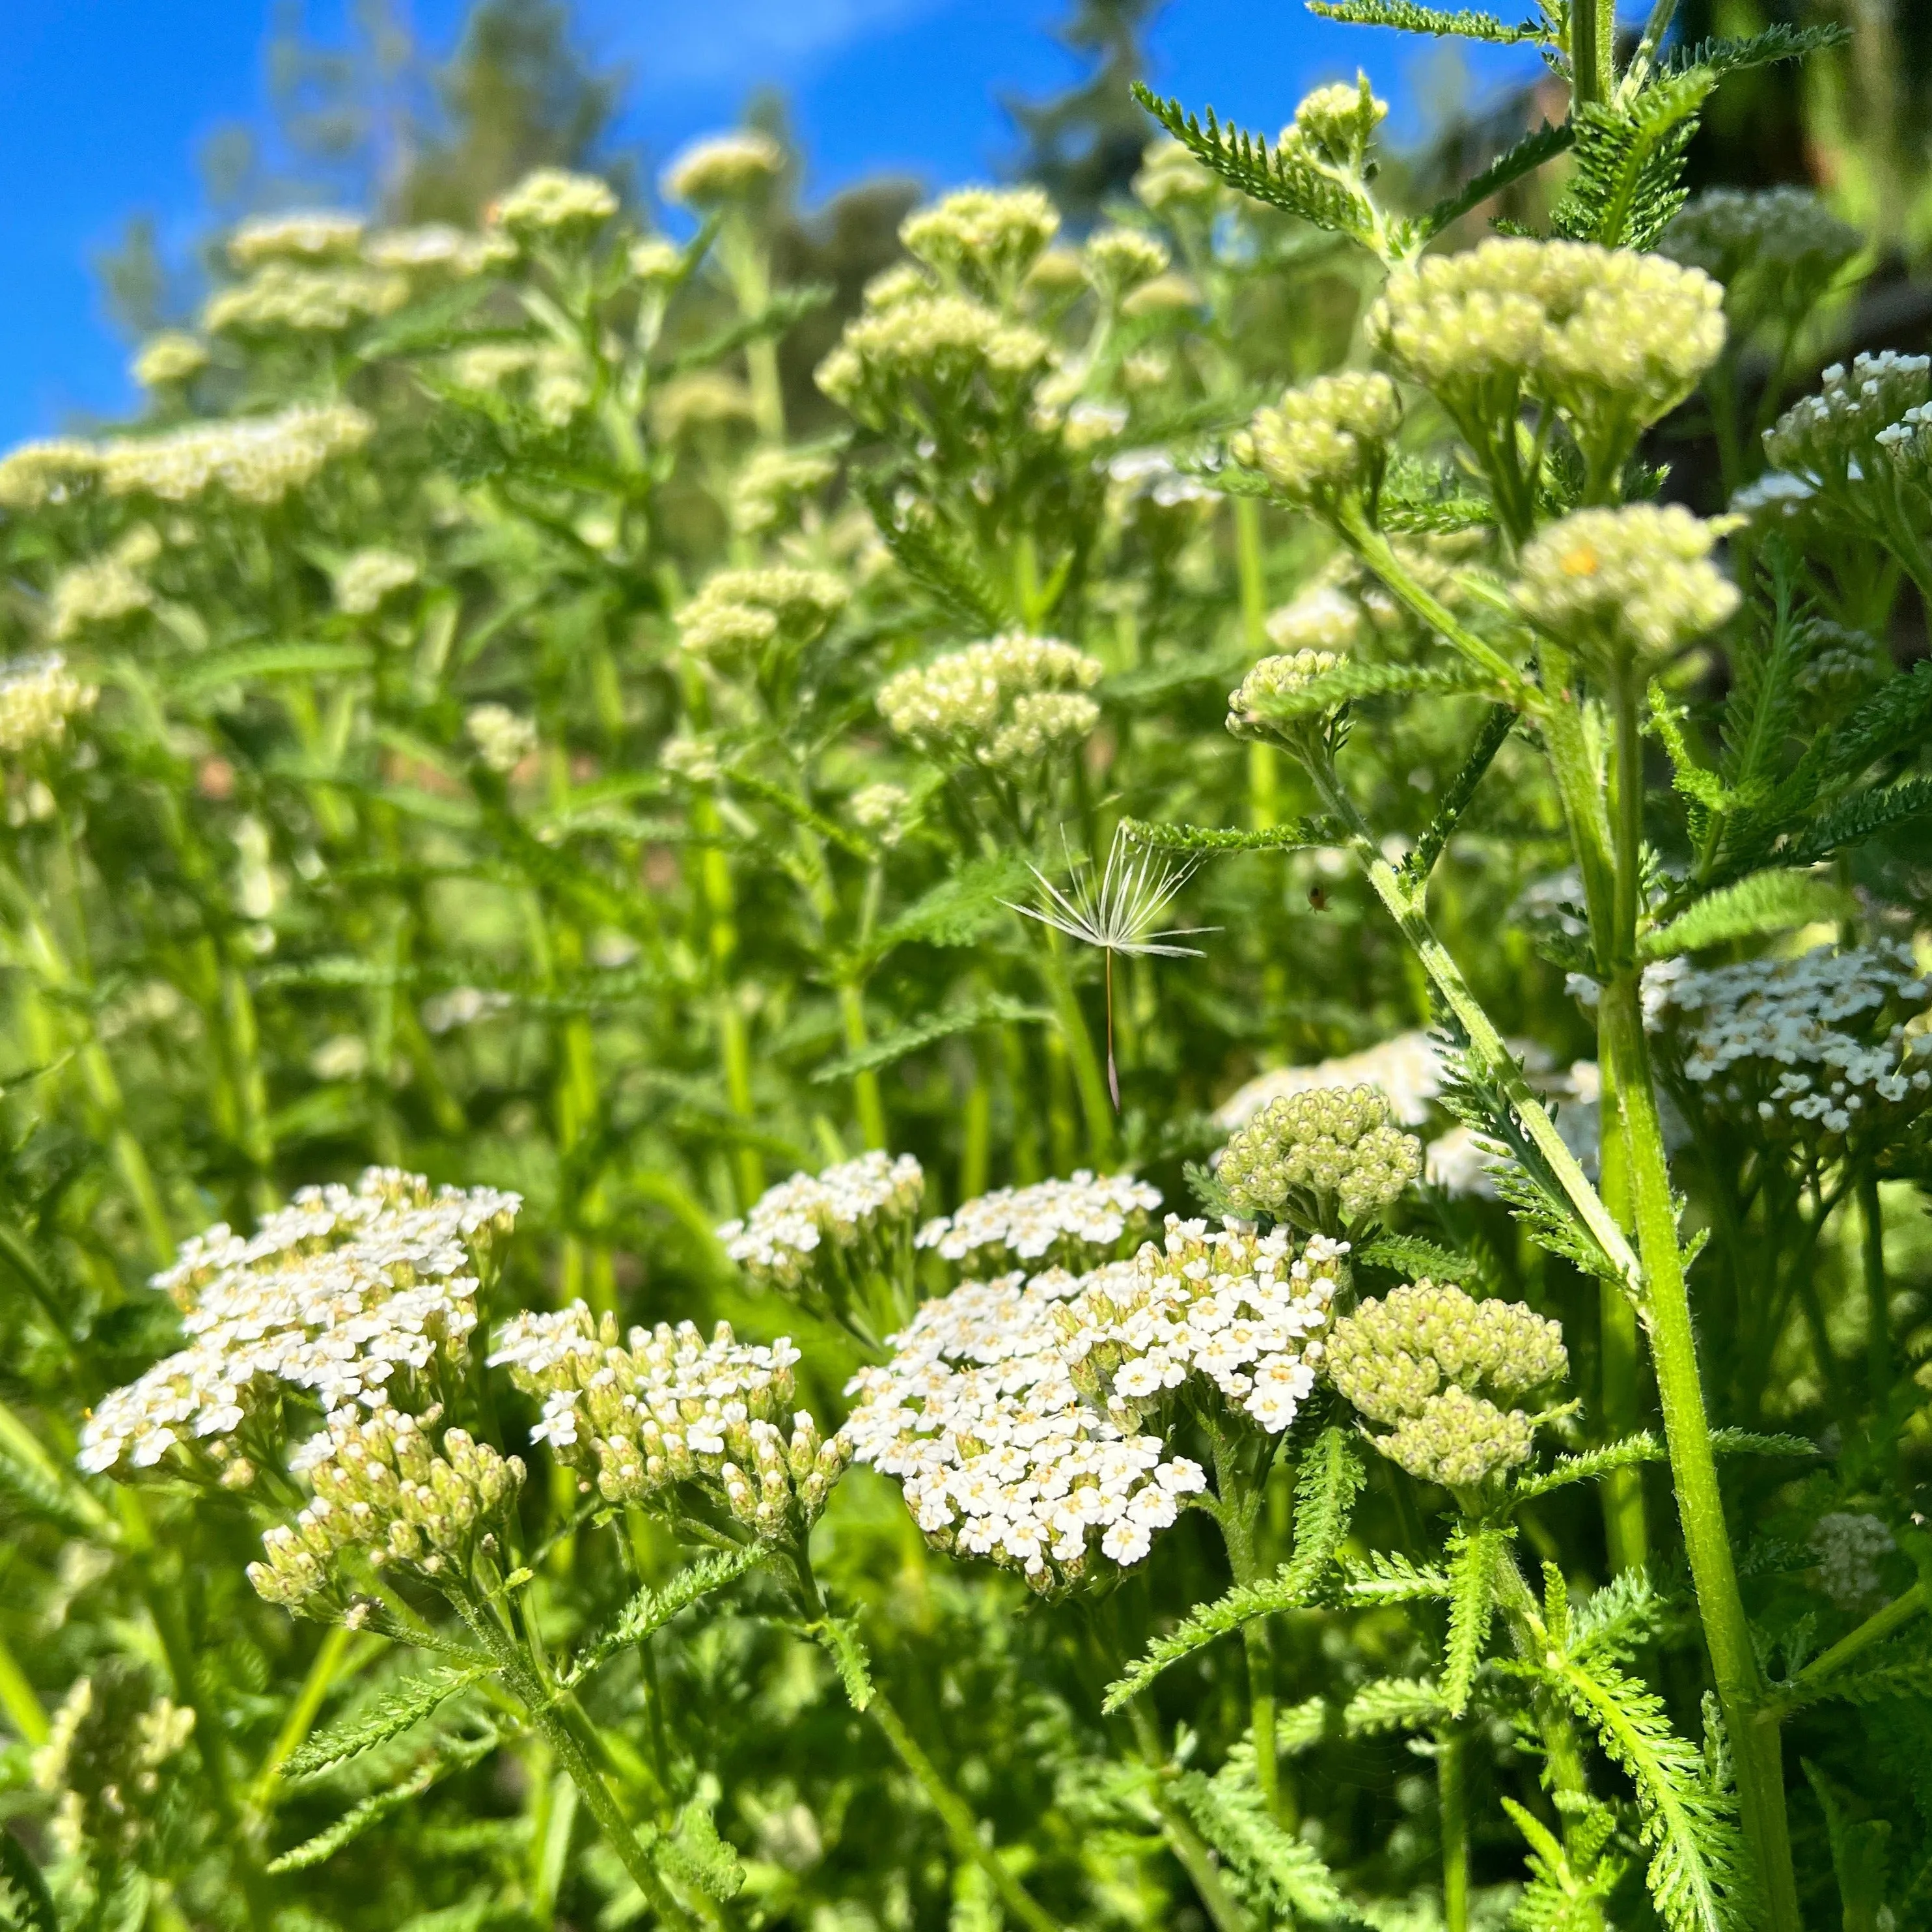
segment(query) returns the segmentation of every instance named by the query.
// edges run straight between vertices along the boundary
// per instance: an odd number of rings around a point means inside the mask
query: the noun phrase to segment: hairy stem
[[[1438,1774],[1439,1823],[1443,1867],[1444,1913],[1447,1932],[1468,1932],[1468,1861],[1469,1840],[1465,1741],[1458,1732],[1447,1730],[1438,1734],[1436,1756]]]

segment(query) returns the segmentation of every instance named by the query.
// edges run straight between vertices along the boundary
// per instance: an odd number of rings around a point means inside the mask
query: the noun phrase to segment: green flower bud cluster
[[[868,308],[848,326],[840,343],[819,365],[816,376],[820,389],[868,427],[883,430],[906,416],[936,423],[979,405],[998,414],[1010,414],[1027,400],[1034,382],[1052,363],[1054,351],[1047,337],[1028,325],[1004,319],[999,311],[966,296],[925,293],[904,296]]]
[[[1340,171],[1359,176],[1363,172],[1376,131],[1389,112],[1388,103],[1374,97],[1366,74],[1359,74],[1357,84],[1334,83],[1319,87],[1306,96],[1297,106],[1292,123],[1282,130],[1278,146],[1282,154],[1328,171]]]
[[[1118,302],[1136,288],[1164,274],[1172,260],[1166,247],[1155,237],[1137,229],[1116,226],[1100,230],[1088,239],[1080,258],[1088,278],[1105,300]]]
[[[728,1324],[720,1322],[708,1343],[691,1323],[632,1329],[622,1342],[614,1316],[596,1318],[580,1300],[561,1312],[520,1314],[500,1332],[491,1364],[507,1364],[517,1388],[543,1400],[543,1416],[532,1432],[613,1504],[645,1504],[679,1484],[698,1485],[750,1532],[766,1540],[785,1541],[809,1528],[851,1458],[844,1436],[824,1438],[808,1412],[795,1412],[796,1348],[785,1337],[768,1346],[738,1343]]]
[[[1684,400],[1721,351],[1725,336],[1722,287],[1700,271],[1657,256],[1569,242],[1498,237],[1461,254],[1430,256],[1396,269],[1368,317],[1368,334],[1394,368],[1434,392],[1474,448],[1486,451],[1500,434],[1510,436],[1522,400],[1541,401],[1562,413],[1594,468],[1604,472],[1620,465],[1640,430]]]
[[[501,234],[475,235],[446,224],[435,223],[382,231],[369,236],[363,244],[363,258],[373,267],[407,274],[425,280],[443,277],[466,278],[506,265],[516,257],[514,244]]]
[[[482,1537],[512,1504],[525,1478],[524,1465],[457,1427],[444,1430],[440,1444],[431,1439],[439,1412],[433,1408],[420,1418],[391,1408],[365,1414],[350,1408],[331,1415],[326,1432],[291,1458],[292,1466],[307,1473],[315,1494],[292,1525],[274,1527],[262,1538],[266,1559],[248,1566],[248,1579],[262,1598],[302,1613],[339,1605],[343,1558],[360,1552],[373,1564],[399,1564],[428,1578],[464,1576]]]
[[[486,215],[490,225],[520,242],[586,240],[618,212],[618,198],[607,183],[596,177],[547,166],[532,171],[491,206]]]
[[[92,628],[110,627],[154,605],[155,591],[142,573],[161,553],[160,539],[149,526],[137,524],[106,556],[71,566],[55,580],[50,600],[48,633],[57,642],[64,642]]]
[[[1860,250],[1862,238],[1809,190],[1782,186],[1761,192],[1722,188],[1704,193],[1678,213],[1658,243],[1658,252],[1685,266],[1699,268],[1724,285],[1726,311],[1733,335],[1746,338],[1771,322],[1794,326],[1811,310],[1838,272]]]
[[[836,458],[826,452],[767,448],[754,452],[746,461],[734,486],[730,509],[734,530],[743,536],[756,536],[772,533],[796,515],[799,506],[831,482],[838,472]]]
[[[1859,354],[1849,368],[1835,363],[1822,371],[1820,394],[1799,400],[1763,437],[1766,458],[1774,470],[1796,477],[1816,490],[1843,500],[1877,476],[1882,466],[1876,452],[1880,434],[1932,399],[1932,358],[1887,351],[1876,356]]]
[[[0,663],[0,753],[14,758],[35,748],[58,748],[64,740],[70,721],[91,710],[98,695],[96,688],[81,683],[68,670],[64,658],[57,652]]]
[[[1559,1324],[1536,1315],[1524,1304],[1475,1300],[1460,1289],[1424,1279],[1366,1302],[1336,1324],[1327,1351],[1327,1371],[1338,1391],[1366,1417],[1393,1427],[1376,1446],[1412,1475],[1452,1486],[1469,1486],[1528,1459],[1539,1418],[1520,1410],[1504,1410],[1479,1391],[1512,1398],[1568,1375],[1568,1360]]]
[[[1640,665],[1663,661],[1729,620],[1741,601],[1736,586],[1709,560],[1718,529],[1679,506],[1636,505],[1578,512],[1544,529],[1522,550],[1515,593],[1520,608],[1543,628],[1610,663]]]
[[[408,299],[410,288],[406,277],[369,268],[347,266],[308,268],[280,260],[270,262],[243,284],[218,292],[203,307],[201,324],[209,333],[261,337],[283,333],[318,334],[340,334],[364,322],[392,314]]]
[[[901,225],[900,238],[910,253],[938,276],[943,284],[989,302],[1007,303],[1059,229],[1060,217],[1048,196],[1039,189],[1005,190],[966,189],[950,194],[932,207],[913,212]]]
[[[1351,372],[1323,377],[1285,393],[1279,406],[1257,412],[1250,428],[1252,454],[1244,447],[1236,454],[1258,466],[1286,498],[1319,508],[1342,495],[1359,493],[1373,496],[1387,463],[1388,445],[1401,422],[1401,404],[1394,383],[1381,374]]]
[[[142,344],[133,363],[131,373],[140,386],[152,392],[189,382],[207,366],[210,357],[206,345],[196,336],[182,331],[164,331],[150,338]]]
[[[1187,210],[1210,211],[1221,194],[1220,180],[1178,141],[1166,138],[1151,142],[1143,152],[1141,167],[1130,184],[1134,196],[1150,212],[1166,216]]]
[[[660,187],[666,200],[695,208],[710,209],[748,200],[769,189],[784,171],[784,153],[776,140],[760,130],[747,130],[706,138],[689,146],[674,158],[661,177]]]
[[[887,781],[861,787],[848,800],[848,810],[852,822],[887,846],[896,845],[913,821],[913,800],[905,788]]]
[[[845,607],[850,593],[842,580],[827,572],[788,567],[730,569],[716,573],[677,616],[680,641],[686,650],[706,660],[721,660],[735,655],[760,652],[774,643],[795,650],[816,640]]]
[[[1273,734],[1284,721],[1283,702],[1306,690],[1315,680],[1339,668],[1346,660],[1343,655],[1327,650],[1303,649],[1294,652],[1262,658],[1250,670],[1238,688],[1229,694],[1226,728],[1236,736],[1255,737]]]
[[[484,765],[500,775],[508,775],[537,748],[538,738],[536,724],[498,703],[489,702],[471,706],[465,716],[465,730]]]
[[[1379,1218],[1422,1174],[1420,1141],[1391,1124],[1390,1102],[1377,1088],[1364,1086],[1316,1088],[1277,1099],[1261,1109],[1232,1139],[1220,1158],[1216,1178],[1232,1207],[1246,1217],[1265,1216],[1330,1234]]]
[[[236,267],[252,270],[272,262],[290,262],[308,266],[352,260],[357,253],[366,226],[361,216],[340,211],[301,211],[250,218],[239,224],[228,240],[226,253]]]
[[[58,1800],[51,1830],[55,1843],[69,1857],[92,1850],[124,1858],[134,1856],[152,1828],[156,1802],[162,1796],[162,1769],[186,1746],[195,1728],[195,1712],[154,1692],[146,1670],[122,1658],[110,1658],[74,1683],[49,1724],[46,1742],[32,1755],[32,1774],[35,1786]]]
[[[1083,694],[1100,680],[1104,668],[1099,661],[1058,640],[1010,632],[896,675],[879,692],[878,709],[894,733],[928,753],[1009,771],[1035,763],[1048,752],[1085,739],[1099,722],[1099,706]]]
[[[379,546],[357,550],[342,562],[333,574],[333,594],[336,608],[346,615],[373,615],[389,596],[414,584],[420,576],[420,567],[415,559]]]

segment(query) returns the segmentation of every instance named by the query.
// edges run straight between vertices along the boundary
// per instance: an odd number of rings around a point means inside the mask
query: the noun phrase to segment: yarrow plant
[[[648,187],[494,125],[472,196],[429,142],[375,210],[253,214],[204,253],[209,287],[137,352],[137,418],[0,454],[0,1912],[38,1932],[497,1932],[497,1928],[1413,1928],[1415,1932],[1786,1932],[1927,1917],[1928,1251],[1915,1202],[1932,1170],[1927,821],[1932,373],[1873,340],[1852,170],[1828,193],[1684,190],[1696,118],[1734,69],[1834,52],[1832,28],[1692,44],[1661,6],[1631,35],[1595,0],[1510,23],[1383,0],[1324,0],[1330,17],[1536,45],[1568,111],[1418,206],[1369,78],[1318,88],[1265,140],[1143,93],[1147,146],[1097,210],[1027,183],[798,212],[801,164],[773,124],[698,140]]]

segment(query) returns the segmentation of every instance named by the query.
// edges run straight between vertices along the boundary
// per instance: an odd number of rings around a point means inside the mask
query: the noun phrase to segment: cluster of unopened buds
[[[840,578],[826,572],[790,567],[729,569],[714,574],[678,616],[680,639],[684,648],[702,659],[718,660],[758,653],[777,641],[798,646],[818,638],[846,605],[850,592]]]
[[[1216,1177],[1234,1212],[1335,1232],[1378,1219],[1423,1172],[1422,1147],[1418,1138],[1391,1124],[1393,1109],[1388,1098],[1372,1085],[1311,1089],[1273,1100],[1252,1114],[1223,1150]]]
[[[1058,640],[1009,632],[896,674],[879,691],[878,708],[894,733],[925,751],[1006,770],[1033,764],[1049,751],[1084,740],[1099,723],[1099,706],[1086,693],[1100,680],[1104,668],[1099,661]]]
[[[262,1598],[296,1611],[340,1607],[343,1558],[359,1555],[377,1568],[393,1563],[460,1586],[478,1543],[512,1503],[526,1476],[523,1463],[454,1426],[433,1436],[441,1412],[434,1407],[421,1417],[380,1407],[370,1414],[349,1408],[332,1414],[324,1432],[300,1446],[291,1463],[310,1480],[314,1496],[291,1524],[272,1528],[263,1536],[264,1559],[249,1565],[249,1580]]]
[[[50,1835],[69,1857],[94,1850],[124,1858],[134,1855],[153,1827],[154,1802],[162,1792],[164,1768],[187,1745],[195,1729],[195,1711],[155,1692],[144,1666],[109,1656],[75,1682],[48,1723],[46,1741],[33,1754],[30,1766],[34,1786],[57,1800]]]
[[[0,753],[14,757],[37,748],[57,748],[65,738],[70,722],[88,713],[97,700],[98,691],[72,675],[62,655],[55,651],[0,664]]]
[[[522,1313],[500,1330],[490,1364],[506,1366],[517,1388],[542,1401],[542,1416],[532,1431],[608,1502],[619,1505],[668,1500],[674,1489],[721,1504],[733,1520],[760,1539],[780,1543],[800,1534],[816,1520],[850,1456],[843,1436],[824,1437],[809,1412],[795,1408],[796,1348],[783,1336],[769,1346],[739,1343],[728,1324],[721,1322],[708,1342],[691,1323],[633,1329],[621,1337],[614,1316],[595,1317],[581,1301],[559,1312]]]
[[[1338,1391],[1365,1417],[1390,1426],[1390,1433],[1372,1438],[1382,1453],[1418,1478],[1454,1487],[1470,1487],[1529,1458],[1541,1415],[1499,1406],[1488,1396],[1517,1396],[1567,1376],[1568,1363],[1559,1325],[1519,1304],[1474,1299],[1458,1288],[1423,1279],[1366,1302],[1336,1323],[1328,1351],[1328,1372]]]

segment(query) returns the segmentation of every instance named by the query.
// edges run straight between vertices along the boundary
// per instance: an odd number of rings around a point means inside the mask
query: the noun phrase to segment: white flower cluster
[[[513,1501],[526,1478],[524,1463],[455,1427],[443,1431],[440,1443],[430,1436],[440,1412],[421,1418],[378,1404],[370,1414],[345,1408],[331,1415],[325,1432],[310,1440],[302,1466],[315,1494],[292,1523],[270,1528],[263,1536],[264,1560],[248,1565],[248,1580],[263,1599],[302,1612],[334,1597],[341,1558],[358,1552],[377,1568],[393,1563],[407,1566],[432,1579],[466,1568],[478,1538]]]
[[[382,547],[360,549],[346,558],[334,572],[332,584],[334,600],[338,609],[347,615],[368,615],[376,612],[387,597],[417,581],[421,568],[414,559]]]
[[[109,555],[68,567],[53,581],[49,602],[48,633],[56,641],[64,642],[94,627],[112,626],[154,605],[156,593],[140,571],[160,551],[159,541],[146,526],[141,526]]]
[[[1081,1293],[1054,1315],[1077,1386],[1122,1427],[1133,1427],[1192,1375],[1205,1376],[1228,1402],[1273,1433],[1288,1428],[1313,1387],[1331,1306],[1340,1287],[1350,1244],[1316,1234],[1297,1256],[1285,1228],[1262,1236],[1236,1228],[1210,1232],[1204,1222],[1168,1216],[1161,1243],[1147,1242],[1130,1260],[1102,1266],[1086,1278]]]
[[[409,298],[409,283],[404,276],[374,269],[350,266],[309,268],[280,260],[270,262],[244,283],[216,292],[203,307],[201,324],[209,333],[259,336],[281,333],[337,334],[367,321],[391,315]]]
[[[1239,1129],[1274,1100],[1318,1088],[1366,1085],[1374,1088],[1389,1101],[1394,1119],[1408,1126],[1422,1124],[1443,1087],[1443,1070],[1439,1054],[1426,1034],[1418,1030],[1401,1034],[1359,1053],[1334,1058],[1312,1065],[1275,1069],[1257,1076],[1237,1090],[1213,1115],[1216,1125],[1226,1131]]]
[[[666,200],[694,208],[710,208],[742,200],[767,188],[783,172],[785,156],[778,142],[770,135],[754,129],[709,137],[689,145],[675,157],[661,176],[660,188]]]
[[[32,441],[17,446],[0,459],[0,507],[16,510],[37,510],[50,503],[62,503],[72,500],[99,478],[100,460],[98,446],[77,438],[63,437]]]
[[[1809,489],[1842,498],[1862,483],[1877,480],[1879,436],[1912,410],[1932,400],[1932,358],[1887,351],[1876,356],[1860,353],[1849,368],[1835,363],[1822,370],[1820,393],[1800,399],[1764,435],[1764,448],[1774,472],[1791,476]]]
[[[755,536],[771,532],[796,514],[799,506],[831,482],[838,472],[837,459],[827,452],[768,448],[755,452],[745,463],[732,487],[731,513],[734,529],[742,535]]]
[[[240,223],[228,240],[226,253],[236,267],[250,270],[273,262],[318,262],[352,258],[356,253],[364,230],[363,218],[353,214],[333,211],[301,211],[250,218]]]
[[[536,725],[500,703],[488,702],[471,706],[465,715],[465,730],[483,763],[490,770],[505,776],[511,772],[536,749],[539,738]]]
[[[514,248],[502,236],[476,236],[446,224],[433,223],[410,227],[380,231],[368,237],[362,248],[363,257],[373,268],[419,275],[440,273],[464,278],[500,266],[514,256]]]
[[[912,797],[904,788],[886,781],[860,787],[848,800],[848,810],[853,822],[862,830],[872,832],[885,845],[896,844],[908,826],[912,807]]]
[[[0,754],[14,757],[34,748],[57,748],[63,741],[71,720],[90,711],[98,697],[97,688],[82,683],[68,670],[64,658],[56,651],[0,663]]]
[[[1496,237],[1461,254],[1430,255],[1396,270],[1367,320],[1370,336],[1395,368],[1434,392],[1468,436],[1493,434],[1493,422],[1512,418],[1519,390],[1531,394],[1562,410],[1586,446],[1605,433],[1621,442],[1683,400],[1721,351],[1725,336],[1722,287],[1705,273],[1660,256],[1573,242]]]
[[[1015,632],[975,644],[894,676],[878,692],[878,708],[893,732],[928,752],[942,752],[998,769],[1024,766],[1052,750],[1090,736],[1100,717],[1097,704],[1083,694],[1100,680],[1101,662],[1062,641]]]
[[[727,1222],[717,1230],[730,1257],[760,1287],[794,1292],[818,1272],[843,1266],[842,1258],[908,1228],[924,1193],[924,1175],[915,1157],[874,1151],[826,1169],[816,1178],[800,1172],[764,1193],[745,1218]]]
[[[1576,646],[1604,652],[1612,662],[1653,663],[1668,657],[1728,620],[1741,602],[1736,586],[1709,560],[1716,530],[1681,506],[1640,504],[1576,512],[1541,530],[1522,550],[1515,591],[1518,602],[1533,621]]]
[[[168,1458],[207,1474],[199,1455],[226,1467],[226,1480],[244,1486],[253,1472],[230,1440],[287,1390],[306,1392],[327,1412],[359,1402],[372,1408],[458,1352],[475,1325],[480,1271],[518,1212],[519,1197],[488,1188],[433,1190],[424,1178],[392,1168],[370,1168],[352,1190],[338,1185],[304,1188],[247,1238],[220,1223],[184,1244],[176,1264],[154,1280],[181,1308],[188,1345],[103,1399],[86,1423],[78,1460],[91,1473],[152,1468]]]
[[[552,166],[533,170],[492,205],[488,214],[490,224],[520,239],[579,238],[591,233],[617,212],[619,203],[614,191],[599,178]]]
[[[810,1526],[850,1460],[850,1447],[842,1437],[824,1438],[808,1412],[795,1411],[796,1347],[786,1337],[766,1346],[739,1343],[728,1324],[720,1322],[709,1342],[691,1323],[632,1329],[621,1343],[614,1316],[597,1320],[581,1301],[559,1312],[522,1313],[500,1330],[490,1364],[507,1366],[518,1388],[543,1401],[542,1417],[532,1431],[612,1504],[645,1503],[680,1483],[701,1484],[719,1495],[736,1520],[766,1540],[781,1540]]]
[[[1268,615],[1264,624],[1265,634],[1279,652],[1291,655],[1307,650],[1342,653],[1357,641],[1363,626],[1363,609],[1355,601],[1330,585],[1318,585]]]
[[[1814,1526],[1810,1540],[1826,1592],[1843,1612],[1855,1615],[1864,1612],[1886,1592],[1886,1562],[1898,1552],[1897,1540],[1884,1519],[1870,1513],[1840,1510],[1822,1515]]]
[[[195,425],[149,437],[115,438],[94,447],[94,467],[103,488],[112,496],[149,495],[170,502],[187,502],[218,489],[247,504],[268,506],[313,482],[330,462],[360,449],[374,433],[374,419],[352,405],[296,405],[271,416]]]
[[[1063,1266],[1076,1266],[1114,1249],[1124,1237],[1137,1234],[1162,1199],[1157,1189],[1126,1174],[1100,1177],[1082,1168],[1066,1179],[1054,1178],[1024,1187],[1002,1189],[964,1202],[954,1214],[931,1220],[918,1232],[915,1245],[949,1260],[977,1267],[1050,1258]]]
[[[1170,265],[1168,248],[1155,237],[1136,229],[1115,226],[1101,230],[1088,238],[1079,258],[1087,277],[1106,299],[1118,302],[1132,290],[1162,274]]]
[[[448,358],[445,367],[455,386],[485,395],[524,398],[539,420],[552,429],[565,428],[589,403],[594,392],[594,375],[578,347],[565,343],[488,342],[460,350]]]
[[[1720,188],[1702,194],[1677,213],[1658,244],[1658,251],[1681,264],[1701,269],[1726,286],[1725,306],[1734,332],[1744,336],[1774,319],[1790,326],[1801,320],[1838,272],[1860,250],[1862,238],[1809,190],[1781,187],[1757,192]]]
[[[862,1370],[848,1390],[861,1400],[844,1429],[856,1458],[898,1480],[919,1526],[940,1545],[1016,1567],[1041,1590],[1072,1584],[1087,1570],[1096,1534],[1101,1555],[1120,1565],[1138,1562],[1206,1478],[1198,1463],[1166,1454],[1160,1436],[1137,1432],[1166,1394],[1198,1372],[1268,1429],[1285,1428],[1310,1387],[1342,1250],[1330,1244],[1293,1259],[1285,1237],[1209,1236],[1203,1224],[1169,1221],[1164,1243],[1078,1277],[1062,1269],[967,1283],[920,1308],[886,1366]]]
[[[1774,1133],[1804,1139],[1856,1135],[1867,1123],[1892,1130],[1904,1114],[1918,1114],[1932,1105],[1932,1033],[1908,1024],[1932,997],[1932,980],[1918,970],[1909,946],[1881,942],[1842,952],[1821,946],[1796,958],[1758,960],[1700,971],[1679,959],[1648,969],[1644,978],[1646,1020],[1663,1037],[1684,1079],[1708,1100],[1754,1119]]]

